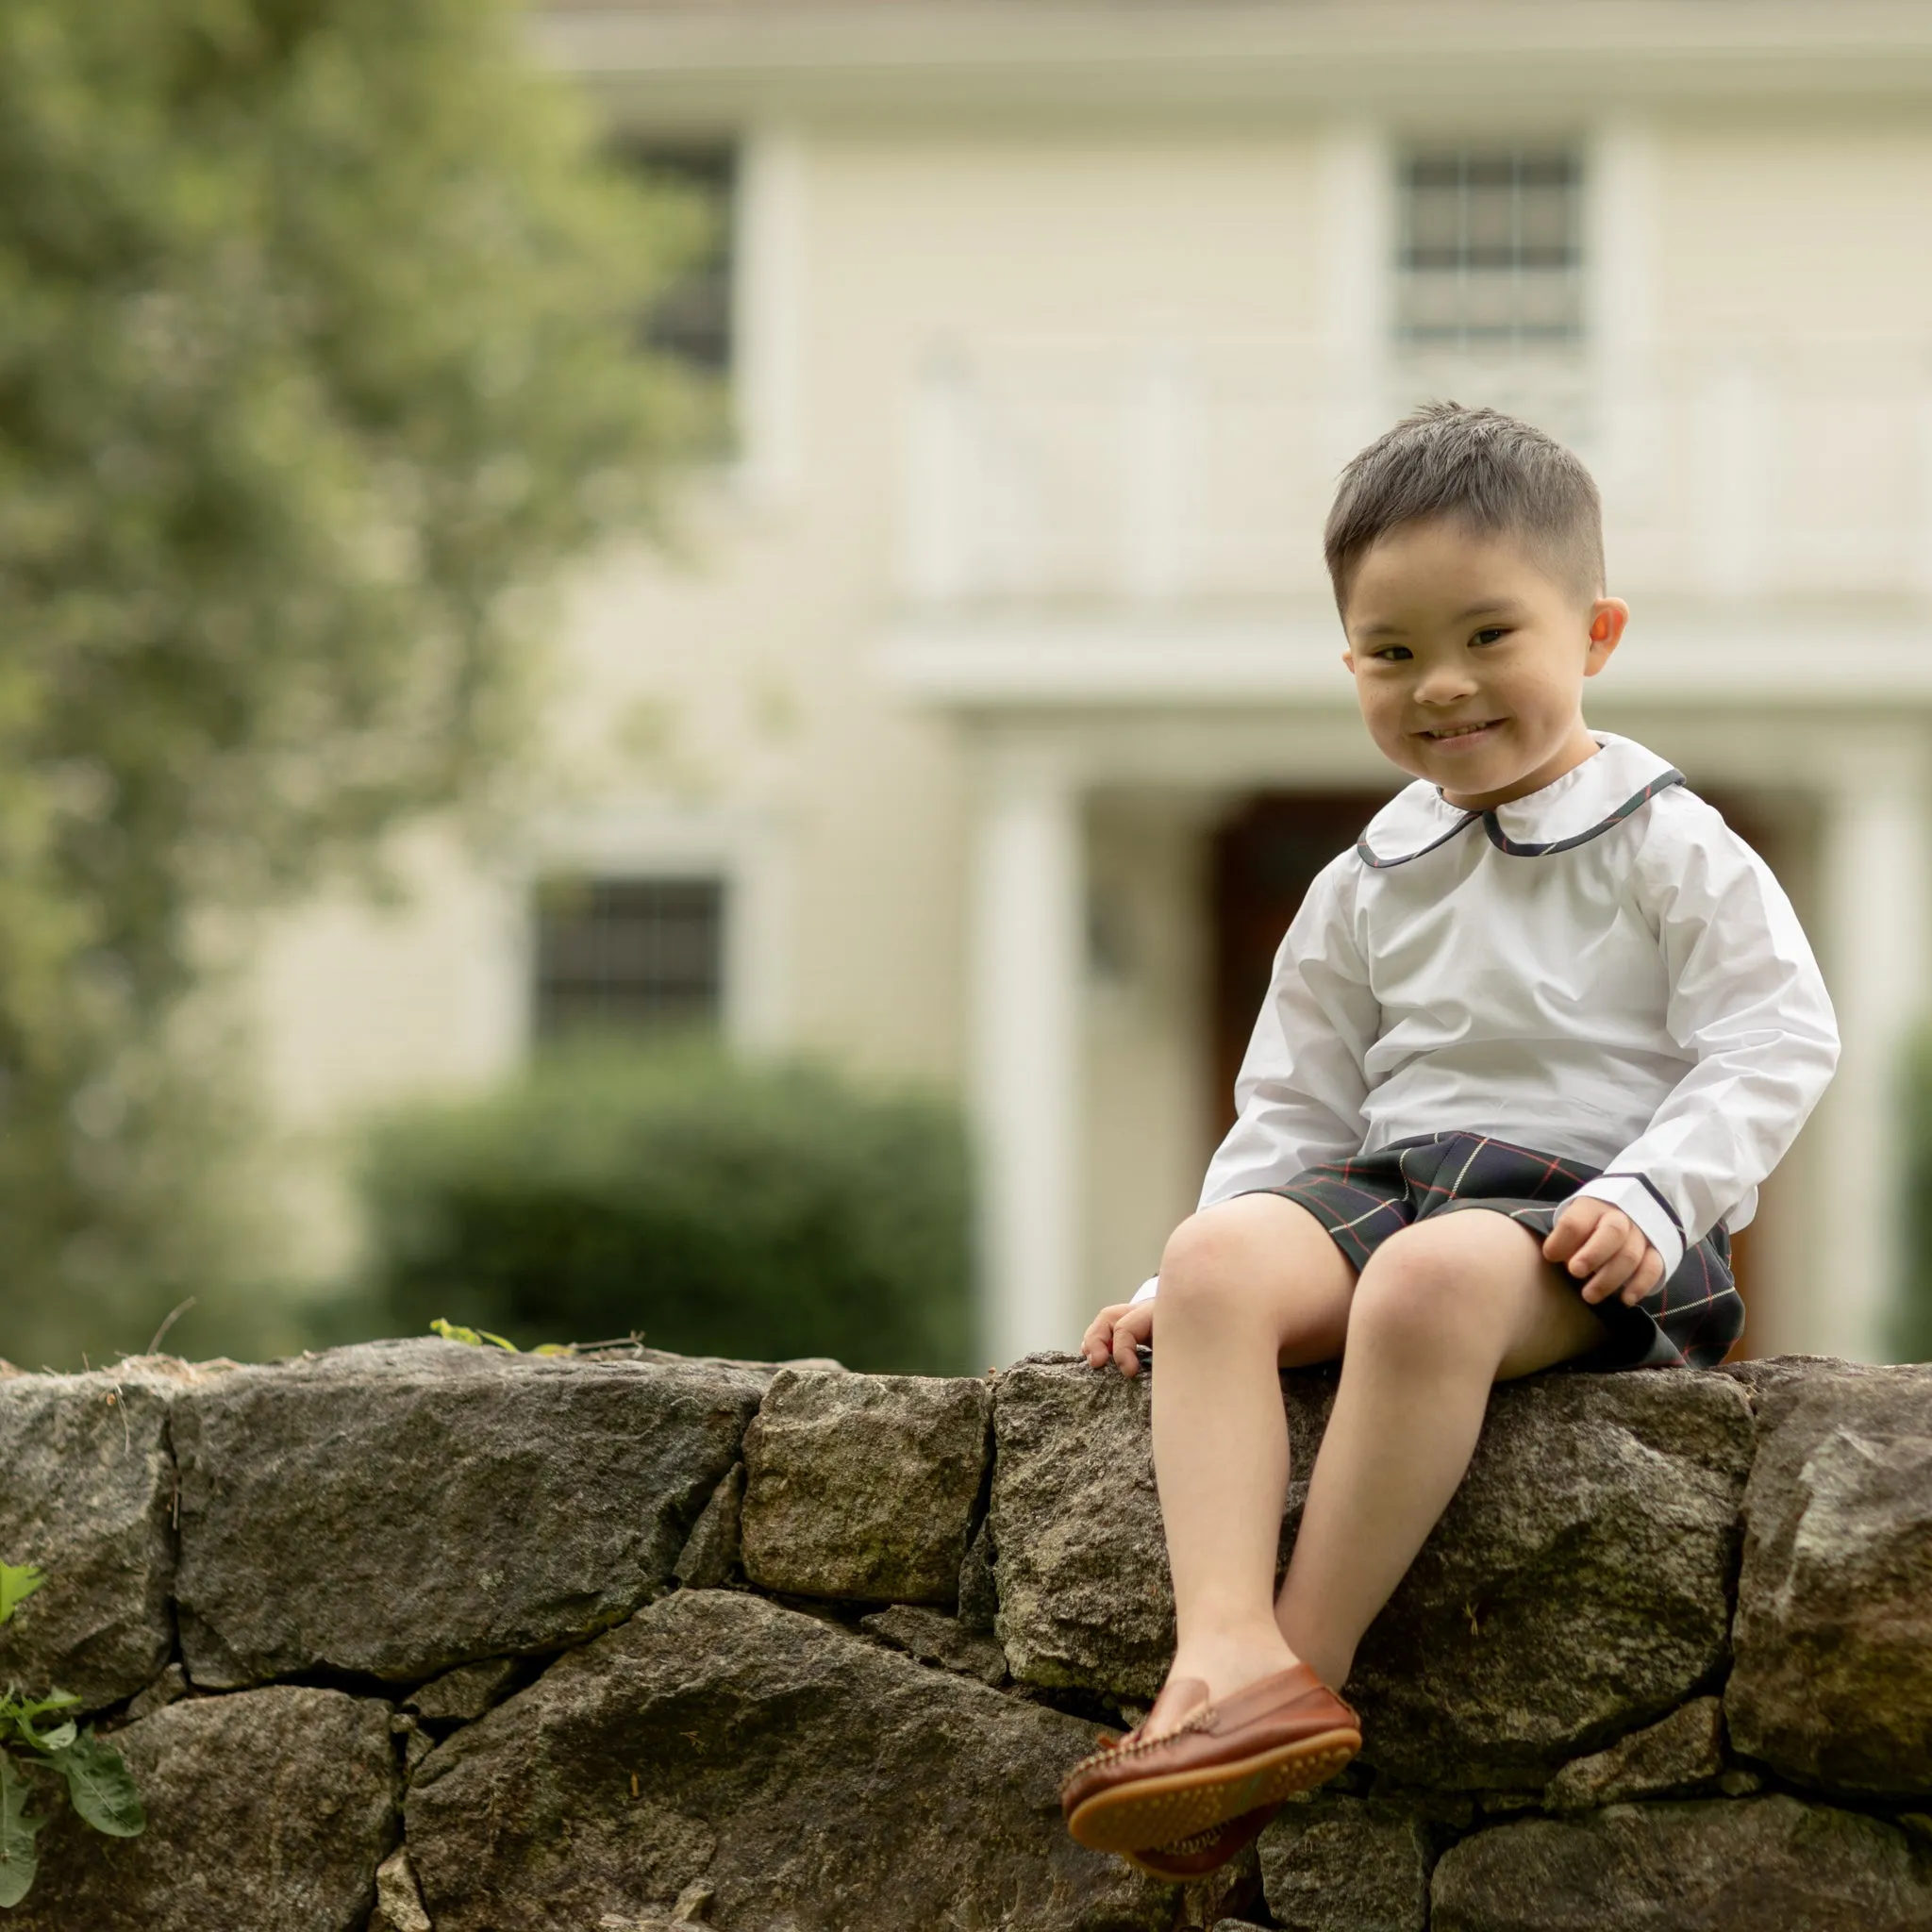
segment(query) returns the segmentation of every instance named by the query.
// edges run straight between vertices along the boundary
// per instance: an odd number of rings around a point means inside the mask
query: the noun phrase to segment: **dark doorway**
[[[1270,982],[1273,961],[1283,936],[1315,876],[1337,855],[1349,848],[1389,793],[1366,792],[1259,794],[1239,809],[1215,834],[1211,868],[1212,912],[1215,937],[1213,963],[1213,1097],[1211,1116],[1217,1140],[1234,1122],[1234,1081]]]
[[[1350,846],[1389,792],[1261,793],[1238,809],[1214,834],[1211,872],[1213,930],[1212,1001],[1213,1088],[1209,1114],[1217,1141],[1234,1121],[1234,1081],[1271,977],[1274,955],[1314,877],[1330,859]],[[1729,824],[1760,853],[1770,857],[1772,833],[1746,804],[1712,797]],[[1748,1311],[1752,1304],[1751,1229],[1745,1229],[1733,1243],[1733,1269]],[[1741,1358],[1753,1353],[1749,1327],[1734,1355]]]

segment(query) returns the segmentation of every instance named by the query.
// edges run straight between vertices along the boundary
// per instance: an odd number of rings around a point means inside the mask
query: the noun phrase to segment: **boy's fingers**
[[[1105,1365],[1112,1349],[1116,1319],[1124,1310],[1117,1306],[1102,1309],[1089,1327],[1082,1340],[1080,1351],[1091,1366],[1100,1367]]]
[[[1580,1214],[1571,1214],[1558,1218],[1542,1246],[1545,1259],[1557,1263],[1565,1262],[1582,1242],[1588,1230]]]
[[[1595,1276],[1617,1257],[1627,1249],[1628,1238],[1631,1231],[1627,1223],[1619,1225],[1620,1217],[1606,1216],[1571,1257],[1568,1265],[1571,1273],[1580,1278]]]
[[[1643,1245],[1641,1235],[1636,1235],[1634,1242],[1628,1239],[1620,1243],[1615,1253],[1594,1271],[1582,1290],[1583,1298],[1591,1304],[1607,1298],[1625,1283],[1640,1265]]]
[[[1140,1365],[1135,1350],[1151,1331],[1154,1317],[1151,1304],[1119,1304],[1102,1309],[1083,1336],[1079,1352],[1091,1368],[1104,1368],[1110,1358],[1127,1374],[1138,1374]]]
[[[1625,1284],[1623,1291],[1623,1298],[1626,1305],[1633,1306],[1655,1291],[1662,1275],[1662,1258],[1645,1242],[1645,1255],[1640,1261],[1634,1274]]]
[[[1151,1332],[1154,1321],[1154,1310],[1151,1304],[1131,1305],[1115,1325],[1112,1340],[1112,1350],[1115,1361],[1124,1375],[1132,1376],[1140,1373],[1138,1347]]]

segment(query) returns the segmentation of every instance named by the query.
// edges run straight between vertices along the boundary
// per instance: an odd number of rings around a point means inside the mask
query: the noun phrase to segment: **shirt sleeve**
[[[1355,891],[1361,861],[1351,852],[1334,861],[1316,878],[1275,956],[1268,995],[1261,1007],[1235,1087],[1238,1119],[1210,1161],[1200,1199],[1201,1208],[1287,1181],[1312,1165],[1347,1158],[1360,1150],[1365,1136],[1366,1057],[1379,1033],[1380,1012],[1355,927]]]
[[[1329,864],[1312,884],[1275,957],[1269,988],[1236,1081],[1237,1121],[1210,1161],[1198,1206],[1205,1208],[1242,1193],[1278,1185],[1312,1165],[1346,1158],[1360,1150],[1367,1129],[1360,1108],[1369,1090],[1363,1062],[1379,1031],[1380,1011],[1354,928],[1354,890],[1361,863],[1351,851]],[[1158,1275],[1147,1279],[1131,1298],[1138,1304],[1158,1295]]]
[[[1719,1223],[1747,1220],[1757,1188],[1786,1152],[1831,1078],[1840,1050],[1835,1017],[1822,976],[1794,910],[1767,866],[1703,802],[1688,796],[1677,806],[1638,854],[1635,880],[1642,908],[1656,926],[1670,990],[1664,1026],[1674,1042],[1695,1060],[1646,1125],[1578,1195],[1604,1200],[1626,1212],[1658,1253],[1668,1280],[1688,1249]]]

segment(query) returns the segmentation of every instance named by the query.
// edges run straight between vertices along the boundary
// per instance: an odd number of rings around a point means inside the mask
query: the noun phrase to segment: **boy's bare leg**
[[[1540,1238],[1501,1213],[1473,1208],[1434,1217],[1390,1238],[1364,1267],[1350,1309],[1338,1397],[1313,1469],[1302,1524],[1275,1614],[1286,1641],[1334,1689],[1345,1683],[1360,1637],[1398,1583],[1460,1482],[1475,1445],[1491,1386],[1583,1353],[1603,1339],[1602,1324],[1541,1255]],[[1167,1338],[1163,1309],[1160,1371],[1167,1372]]]
[[[1272,1611],[1275,1561],[1289,1471],[1288,1442],[1277,1367],[1335,1358],[1346,1331],[1355,1271],[1313,1215],[1280,1196],[1253,1193],[1203,1211],[1177,1228],[1162,1259],[1153,1387],[1153,1441],[1161,1507],[1175,1594],[1178,1648],[1167,1680],[1204,1679],[1211,1698],[1223,1697],[1296,1660]],[[1148,1722],[1150,1733],[1164,1731],[1187,1713],[1164,1696]]]

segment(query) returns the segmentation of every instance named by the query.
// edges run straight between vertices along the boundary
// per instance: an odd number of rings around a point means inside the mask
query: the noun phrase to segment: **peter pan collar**
[[[1492,845],[1512,857],[1540,858],[1573,849],[1597,837],[1634,813],[1660,791],[1685,782],[1683,774],[1641,745],[1608,733],[1591,733],[1602,749],[1538,791],[1483,812],[1450,806],[1435,785],[1421,779],[1404,790],[1375,815],[1357,841],[1357,853],[1370,866],[1380,870],[1402,864],[1445,843],[1480,820]]]

